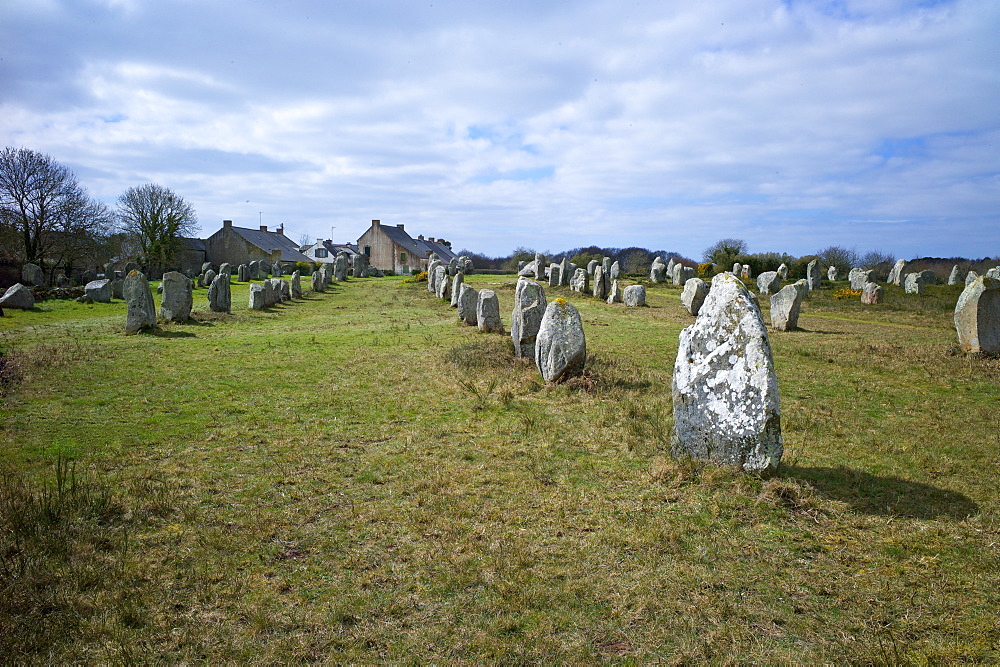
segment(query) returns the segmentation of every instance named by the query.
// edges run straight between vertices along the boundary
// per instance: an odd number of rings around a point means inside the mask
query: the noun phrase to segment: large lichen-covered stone
[[[924,276],[920,273],[913,272],[905,275],[904,282],[904,293],[922,295],[924,292]]]
[[[108,279],[101,279],[88,282],[84,288],[85,296],[95,302],[102,303],[110,303],[112,298],[112,292],[111,281]]]
[[[134,333],[144,329],[156,327],[156,312],[155,305],[149,284],[144,274],[136,270],[132,270],[125,279],[124,288],[124,296],[127,306],[125,333]]]
[[[570,289],[575,292],[583,294],[589,293],[589,281],[590,277],[585,268],[577,268],[570,283]]]
[[[560,297],[548,304],[541,321],[535,345],[535,359],[537,368],[546,382],[559,382],[581,374],[586,363],[586,343],[580,315],[576,308]]]
[[[360,253],[354,256],[353,273],[353,277],[358,278],[362,278],[367,277],[367,274],[370,262],[368,256],[362,253]]]
[[[626,307],[640,307],[646,305],[646,288],[642,285],[630,285],[623,290],[622,297],[623,302]]]
[[[770,298],[770,316],[773,329],[782,331],[789,331],[797,328],[797,322],[805,290],[793,284],[784,287]]]
[[[808,290],[811,291],[817,290],[821,287],[822,281],[822,277],[818,259],[814,259],[808,263],[806,271],[806,278]]]
[[[709,292],[709,284],[700,278],[690,278],[685,284],[680,297],[681,302],[686,311],[692,315],[697,316]]]
[[[0,308],[8,308],[28,310],[33,309],[35,305],[35,298],[31,289],[19,283],[16,283],[8,288],[2,297],[0,297]]]
[[[781,279],[776,271],[768,271],[758,275],[757,280],[758,290],[761,295],[767,296],[777,293],[781,286]]]
[[[559,287],[562,283],[562,265],[557,263],[551,263],[549,267],[549,273],[548,278],[550,287]]]
[[[667,265],[663,262],[662,257],[657,256],[652,263],[650,273],[650,281],[655,284],[665,282],[666,278],[666,271]]]
[[[451,307],[458,308],[458,301],[461,291],[461,287],[464,283],[464,274],[460,272],[454,276],[452,281],[451,294],[451,301],[450,303]]]
[[[873,270],[867,270],[855,267],[850,270],[848,277],[851,285],[851,289],[855,291],[859,290],[863,290],[866,284],[875,282]]]
[[[686,284],[687,281],[695,277],[695,269],[684,265],[678,262],[674,265],[673,270],[672,279],[674,285],[682,287]]]
[[[428,283],[427,289],[431,293],[437,295],[437,275],[438,277],[437,269],[441,264],[440,260],[434,259],[429,262],[427,271]]]
[[[754,298],[734,275],[725,273],[713,278],[711,289],[695,323],[682,331],[673,376],[674,429],[672,435],[672,449],[675,456],[732,465],[751,472],[762,472],[777,469],[783,450],[778,389],[772,354],[764,321]]]
[[[540,284],[532,280],[523,277],[518,280],[515,290],[514,306],[511,316],[511,335],[517,357],[534,359],[535,355],[535,343],[541,321],[547,305],[544,290]]]
[[[884,291],[883,287],[874,282],[869,282],[863,286],[860,297],[863,304],[870,305],[882,304],[884,297]]]
[[[161,285],[163,289],[160,311],[160,317],[166,321],[185,322],[189,319],[193,304],[193,283],[188,277],[177,271],[164,273]]]
[[[473,326],[477,326],[478,322],[477,315],[477,309],[479,297],[478,291],[464,283],[459,283],[459,294],[457,302],[458,319],[468,325]]]
[[[477,327],[482,331],[498,333],[503,333],[503,325],[500,317],[499,302],[497,295],[493,290],[487,289],[482,289],[479,293],[476,310]]]
[[[955,308],[954,319],[961,349],[966,352],[993,354],[1000,354],[1000,279],[982,275],[967,286],[959,297]]]

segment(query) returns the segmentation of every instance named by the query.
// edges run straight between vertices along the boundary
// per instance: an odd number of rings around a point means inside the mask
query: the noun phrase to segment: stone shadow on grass
[[[782,464],[779,476],[798,479],[809,483],[820,493],[829,499],[847,503],[855,512],[872,515],[929,519],[944,517],[959,520],[979,513],[979,506],[963,494],[922,483],[891,476],[883,477],[843,467],[810,467]]]
[[[180,331],[160,329],[150,330],[148,332],[152,336],[167,338],[176,338],[197,337],[195,333],[186,331]]]

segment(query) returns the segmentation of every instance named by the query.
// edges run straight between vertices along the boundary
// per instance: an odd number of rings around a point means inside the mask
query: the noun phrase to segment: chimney
[[[380,227],[380,220],[374,219],[371,221],[373,227]]]
[[[223,220],[223,227],[226,228],[231,228],[232,226],[232,220]]]
[[[417,239],[421,241],[425,240],[423,235],[418,235]]]
[[[323,243],[323,239],[321,238],[317,238],[316,243],[318,245],[322,245]]]
[[[269,231],[266,225],[260,225],[260,231],[265,232]]]
[[[397,224],[396,227],[401,230],[404,230],[404,224]]]
[[[428,241],[433,243],[434,241],[435,243],[435,238],[433,237],[428,237]]]
[[[283,234],[284,230],[284,225],[282,222],[277,229],[277,231],[279,234]]]

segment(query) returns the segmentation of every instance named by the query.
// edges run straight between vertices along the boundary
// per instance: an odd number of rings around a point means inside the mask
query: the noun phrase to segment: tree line
[[[131,187],[121,194],[113,208],[90,197],[72,170],[45,154],[26,148],[7,147],[0,154],[0,259],[9,264],[33,263],[43,268],[50,280],[58,271],[70,276],[74,269],[102,265],[114,258],[132,260],[153,274],[173,267],[181,248],[181,238],[197,230],[197,216],[193,207],[169,188],[151,183]]]

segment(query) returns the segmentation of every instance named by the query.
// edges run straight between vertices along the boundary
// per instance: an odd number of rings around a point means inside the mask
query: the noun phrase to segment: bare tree
[[[193,207],[170,189],[157,184],[150,183],[129,188],[118,199],[118,218],[122,229],[134,239],[139,250],[141,260],[150,272],[157,274],[171,267],[180,252],[180,237],[193,233],[197,225],[197,218]]]
[[[836,266],[839,275],[843,277],[847,276],[850,269],[858,266],[859,257],[856,249],[849,249],[838,246],[830,246],[820,251],[817,255],[823,267]]]
[[[60,238],[72,230],[86,228],[90,223],[93,204],[71,170],[55,161],[50,156],[25,148],[6,147],[0,154],[0,224],[4,229],[0,237],[8,244],[4,249],[8,256],[41,265],[52,253]]]

